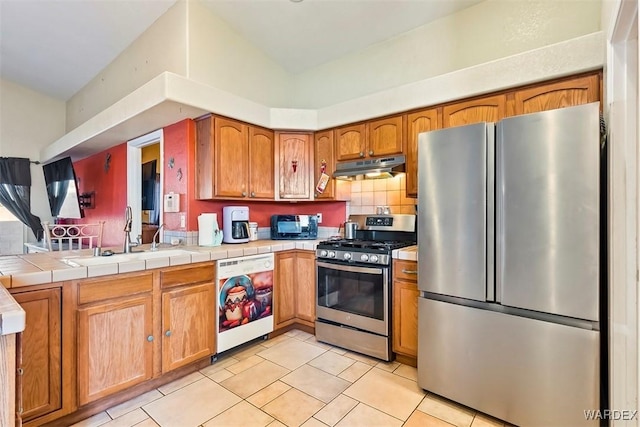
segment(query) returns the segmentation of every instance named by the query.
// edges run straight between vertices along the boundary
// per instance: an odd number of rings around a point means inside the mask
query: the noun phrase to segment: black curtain
[[[32,214],[30,210],[30,192],[31,182],[30,163],[29,159],[23,158],[10,158],[0,157],[0,203],[17,218],[31,229],[38,241],[43,237],[43,228],[41,224],[40,218]]]
[[[45,165],[44,164],[43,169],[52,216],[57,218],[60,214],[60,211],[65,201],[70,183],[75,184],[75,177],[72,162],[70,156]]]

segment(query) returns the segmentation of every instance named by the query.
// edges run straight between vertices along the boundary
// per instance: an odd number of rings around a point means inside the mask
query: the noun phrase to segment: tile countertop
[[[24,329],[24,312],[11,296],[5,288],[11,288],[108,275],[200,262],[297,249],[313,251],[321,240],[259,240],[243,244],[224,244],[213,247],[191,246],[174,246],[162,245],[153,258],[122,261],[122,257],[116,258],[111,263],[106,261],[96,265],[81,266],[68,264],[62,260],[69,258],[72,262],[73,257],[90,257],[92,253],[90,249],[80,250],[48,252],[8,256],[0,256],[0,334],[19,332]],[[417,245],[393,251],[393,258],[412,260],[417,259]],[[175,248],[190,253],[175,254]],[[140,248],[148,252],[150,245],[144,245]],[[120,252],[122,248],[113,248],[115,252]],[[163,251],[167,251],[167,257],[161,255]]]
[[[418,245],[413,245],[405,248],[393,250],[392,254],[392,258],[397,259],[413,261],[417,261],[418,249]]]

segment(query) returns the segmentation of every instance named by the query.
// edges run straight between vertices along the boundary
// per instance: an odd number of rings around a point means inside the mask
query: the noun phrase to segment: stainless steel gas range
[[[324,241],[318,244],[316,252],[317,279],[316,338],[321,341],[387,361],[394,359],[391,349],[391,306],[392,250],[416,244],[416,216],[404,214],[389,214],[385,215],[351,215],[348,219],[358,224],[354,240],[341,239]]]

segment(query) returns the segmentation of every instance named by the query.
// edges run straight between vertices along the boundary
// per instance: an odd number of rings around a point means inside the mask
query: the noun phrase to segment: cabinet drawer
[[[152,273],[145,273],[143,274],[127,275],[111,276],[107,278],[80,282],[78,286],[78,305],[94,302],[152,291]]]
[[[417,262],[413,261],[406,261],[394,260],[394,269],[393,273],[395,279],[403,279],[411,281],[417,281]]]
[[[215,268],[213,263],[205,263],[197,266],[178,267],[166,270],[160,271],[160,282],[162,288],[206,282],[214,282],[215,278]]]

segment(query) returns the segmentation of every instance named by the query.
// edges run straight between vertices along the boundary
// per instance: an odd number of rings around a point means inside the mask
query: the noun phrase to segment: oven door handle
[[[323,267],[329,269],[344,271],[348,272],[376,274],[383,274],[383,268],[367,267],[362,267],[346,265],[329,263],[317,261],[317,267]]]

